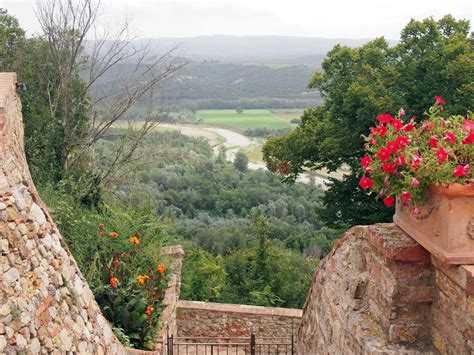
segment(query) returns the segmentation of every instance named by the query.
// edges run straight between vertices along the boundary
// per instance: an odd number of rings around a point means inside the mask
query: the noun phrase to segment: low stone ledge
[[[429,252],[413,239],[392,223],[379,224],[372,225],[367,227],[368,233],[364,234],[376,251],[389,260],[402,261],[429,261],[430,257]]]
[[[180,337],[219,337],[223,338],[248,337],[251,333],[255,333],[259,337],[269,337],[273,338],[290,337],[296,332],[302,315],[302,311],[298,309],[292,309],[264,307],[245,305],[210,303],[194,301],[179,301],[177,313],[177,335]]]
[[[180,300],[178,303],[178,309],[190,309],[216,312],[235,313],[259,315],[266,315],[301,318],[302,314],[302,309],[294,309],[274,307],[266,307],[249,305],[233,304],[212,303],[210,302],[192,301]]]
[[[443,263],[438,259],[432,255],[431,261],[434,266],[441,271],[454,282],[466,292],[468,296],[474,297],[474,265],[448,265]]]

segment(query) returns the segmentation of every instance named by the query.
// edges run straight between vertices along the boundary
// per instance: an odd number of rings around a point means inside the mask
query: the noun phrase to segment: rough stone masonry
[[[440,263],[416,242],[392,224],[378,224],[371,226],[360,226],[350,229],[336,244],[330,254],[317,268],[304,309],[297,342],[298,354],[451,354],[462,355],[474,354],[474,265],[447,266]]]
[[[43,203],[39,197],[30,176],[24,152],[23,141],[23,129],[20,100],[16,92],[16,75],[12,73],[0,73],[0,276],[0,353],[15,354],[22,352],[30,354],[46,353],[51,354],[62,354],[69,351],[74,353],[115,354],[124,353],[124,349],[114,335],[109,324],[102,315],[92,293],[82,275]]]

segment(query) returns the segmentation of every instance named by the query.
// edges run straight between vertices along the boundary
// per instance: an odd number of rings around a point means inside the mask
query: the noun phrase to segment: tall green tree
[[[235,156],[235,160],[234,160],[233,164],[236,169],[241,172],[244,172],[248,170],[248,166],[249,160],[246,154],[240,151],[238,151]]]
[[[363,223],[367,224],[383,221],[390,221],[393,211],[374,199],[358,187],[358,177],[362,173],[358,163],[364,152],[362,135],[367,133],[379,113],[395,113],[402,106],[409,117],[415,116],[420,119],[427,108],[434,103],[434,94],[443,96],[447,102],[445,108],[448,113],[462,114],[470,110],[474,96],[474,66],[473,37],[469,35],[469,21],[457,20],[448,15],[438,21],[429,18],[422,21],[412,20],[402,31],[400,44],[391,48],[385,39],[381,38],[372,41],[359,48],[336,45],[328,54],[322,65],[322,72],[315,73],[309,86],[318,89],[325,100],[322,106],[306,110],[298,127],[287,135],[269,139],[263,149],[264,158],[270,170],[280,173],[287,182],[294,182],[297,176],[306,169],[316,170],[323,168],[333,171],[343,168],[349,171],[340,182],[332,178],[322,206],[318,211],[320,216],[328,225],[340,227]]]
[[[7,10],[0,8],[0,72],[7,72],[12,70],[12,65],[15,59],[15,55],[17,48],[21,46],[25,39],[25,32],[19,25],[18,20],[14,17],[8,14]]]

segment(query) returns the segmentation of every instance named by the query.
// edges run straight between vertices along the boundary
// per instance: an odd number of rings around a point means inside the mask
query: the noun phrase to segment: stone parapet
[[[301,325],[299,329],[297,346],[299,354],[362,353],[384,352],[389,353],[429,353],[433,350],[429,341],[430,331],[426,325],[429,321],[431,304],[433,299],[432,273],[429,254],[418,244],[392,224],[378,224],[371,226],[360,226],[350,229],[336,244],[331,252],[318,266],[304,307]]]
[[[298,333],[297,349],[299,354],[324,354],[343,353],[348,354],[371,353],[404,354],[474,354],[474,309],[473,286],[474,265],[451,266],[443,265],[415,241],[392,224],[377,224],[370,226],[354,226],[338,240],[330,253],[318,266],[304,307],[302,320]]]
[[[244,305],[211,303],[206,302],[188,301],[179,301],[177,312],[177,337],[246,337],[253,333],[260,337],[290,337],[297,329],[302,315],[302,311],[298,309],[275,308]]]

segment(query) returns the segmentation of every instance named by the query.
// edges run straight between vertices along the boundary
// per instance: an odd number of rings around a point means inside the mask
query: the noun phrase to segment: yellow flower
[[[163,274],[165,270],[165,268],[164,264],[158,264],[156,268],[157,271],[161,274]]]
[[[137,281],[139,284],[143,284],[146,280],[147,282],[148,277],[145,275],[138,275],[137,277]]]
[[[145,312],[145,314],[149,316],[154,312],[154,308],[150,306],[148,306]]]
[[[139,238],[138,237],[134,235],[134,237],[133,235],[130,239],[130,242],[135,245],[139,244],[140,242]]]
[[[115,288],[117,287],[118,283],[118,279],[115,277],[111,277],[109,282],[112,287]]]

